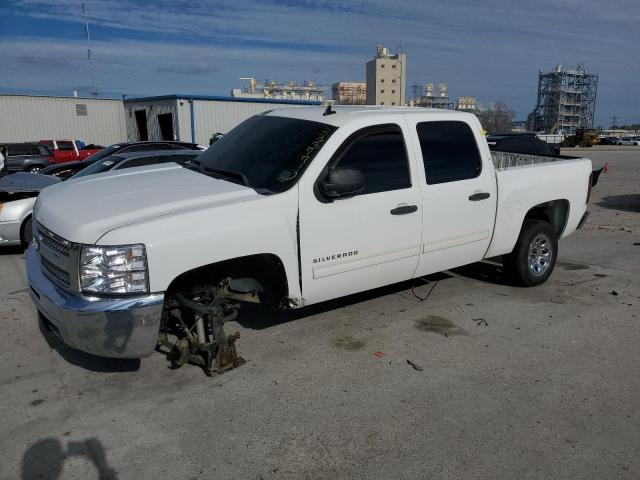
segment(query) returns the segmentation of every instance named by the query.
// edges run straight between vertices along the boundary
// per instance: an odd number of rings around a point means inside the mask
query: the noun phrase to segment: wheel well
[[[29,214],[22,222],[20,228],[20,238],[21,240],[25,240],[25,229],[28,221],[32,219],[32,214]],[[26,239],[26,244],[28,245],[31,241],[31,239]]]
[[[172,281],[167,291],[184,291],[194,286],[201,285],[210,285],[228,277],[232,279],[231,288],[236,291],[243,292],[257,291],[261,293],[261,302],[273,307],[280,307],[288,295],[288,286],[286,274],[283,263],[275,254],[256,254],[251,256],[239,257],[198,267],[181,274]]]
[[[563,199],[546,202],[532,207],[525,216],[525,220],[532,219],[542,220],[551,224],[555,231],[558,238],[561,236],[565,228],[569,213],[569,201],[564,199]]]

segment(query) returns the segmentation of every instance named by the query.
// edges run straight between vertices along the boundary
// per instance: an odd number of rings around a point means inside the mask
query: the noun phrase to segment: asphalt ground
[[[226,329],[242,333],[238,348],[248,364],[218,377],[208,378],[194,365],[173,370],[160,352],[140,361],[118,361],[89,356],[66,347],[39,326],[36,312],[27,295],[23,253],[14,249],[0,252],[0,479],[49,479],[164,479],[319,479],[358,478],[375,479],[476,478],[535,479],[640,479],[640,147],[602,147],[563,152],[592,158],[596,167],[608,162],[609,170],[592,193],[591,216],[585,228],[561,242],[557,269],[545,285],[530,289],[511,287],[502,280],[500,265],[484,262],[423,279],[357,295],[290,314],[266,317],[248,309]]]

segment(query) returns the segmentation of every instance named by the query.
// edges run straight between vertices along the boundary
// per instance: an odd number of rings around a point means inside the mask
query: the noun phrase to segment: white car
[[[588,159],[526,155],[490,151],[477,118],[469,113],[429,109],[374,107],[298,107],[273,110],[246,120],[192,162],[191,170],[168,164],[110,172],[49,187],[40,195],[34,211],[35,241],[27,253],[28,288],[42,318],[69,346],[107,357],[147,357],[159,343],[172,350],[175,363],[197,362],[210,374],[238,364],[232,337],[225,336],[222,324],[236,314],[237,302],[255,302],[278,308],[298,308],[494,257],[505,255],[505,268],[516,283],[530,287],[548,280],[558,257],[558,240],[571,234],[586,220],[592,169]]]
[[[618,145],[629,146],[636,146],[640,145],[640,137],[628,137],[624,138],[621,138],[618,144]]]

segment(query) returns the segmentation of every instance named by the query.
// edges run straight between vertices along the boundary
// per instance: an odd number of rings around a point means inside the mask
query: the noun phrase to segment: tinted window
[[[170,144],[147,143],[145,144],[140,144],[131,146],[126,148],[121,151],[124,152],[131,152],[144,151],[167,150],[172,150],[174,145]]]
[[[60,150],[73,150],[74,148],[73,143],[69,141],[58,141],[57,143],[59,151]]]
[[[153,165],[160,163],[162,157],[154,156],[149,156],[147,157],[136,158],[124,161],[121,165],[118,166],[118,169],[122,169]]]
[[[296,183],[301,175],[337,127],[319,122],[273,116],[255,115],[236,127],[217,141],[207,150],[200,155],[194,165],[200,165],[199,172],[248,186],[262,194],[278,193],[286,190]]]
[[[12,156],[29,155],[28,151],[27,146],[21,144],[17,144],[15,145],[9,145],[8,148],[8,155]]]
[[[475,138],[471,129],[466,123],[454,121],[441,121],[439,122],[425,122],[417,124],[417,131],[421,147],[427,182],[429,184],[436,184],[474,178],[480,174],[482,166]]]
[[[94,162],[71,177],[73,178],[77,178],[108,171],[112,169],[121,162],[125,159],[116,155],[112,155],[101,159]],[[84,164],[86,162],[79,162]]]
[[[359,170],[363,173],[366,183],[365,190],[359,194],[368,194],[411,187],[410,174],[405,147],[401,131],[394,129],[378,130],[374,133],[366,134],[353,142],[341,156],[334,168],[351,168]]]

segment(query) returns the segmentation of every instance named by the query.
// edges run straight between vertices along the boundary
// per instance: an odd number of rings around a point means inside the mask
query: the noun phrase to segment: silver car
[[[15,246],[28,244],[31,239],[31,216],[36,199],[40,191],[48,186],[63,181],[59,178],[52,176],[21,172],[5,176],[0,178],[0,246]],[[69,178],[79,178],[112,170],[128,168],[173,162],[186,166],[202,152],[198,150],[162,150],[125,153],[117,154],[102,158]]]

